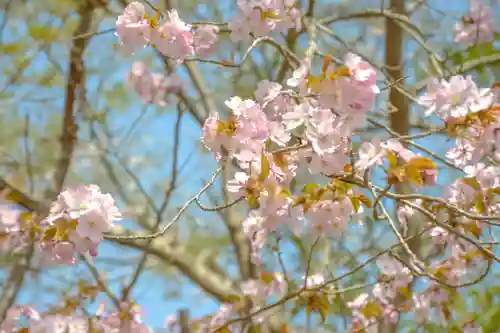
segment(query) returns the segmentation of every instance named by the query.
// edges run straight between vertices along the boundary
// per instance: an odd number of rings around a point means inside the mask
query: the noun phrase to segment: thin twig
[[[223,167],[219,167],[214,173],[210,181],[194,196],[185,203],[174,217],[158,231],[147,235],[123,236],[119,235],[107,234],[105,236],[106,239],[115,240],[145,240],[162,236],[175,222],[177,222],[182,215],[187,209],[191,203],[197,200],[215,181],[218,175],[221,171]]]

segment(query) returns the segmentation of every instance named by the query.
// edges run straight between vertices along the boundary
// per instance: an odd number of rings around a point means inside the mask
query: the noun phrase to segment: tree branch
[[[61,150],[59,159],[55,169],[53,189],[49,191],[48,198],[52,199],[60,192],[64,184],[70,166],[73,153],[77,141],[78,127],[73,113],[78,88],[80,96],[80,102],[85,101],[85,70],[83,56],[89,40],[88,38],[81,38],[72,40],[72,46],[70,52],[70,61],[65,93],[64,114],[62,126],[61,145]],[[92,20],[92,16],[94,7],[89,3],[84,3],[79,6],[78,13],[80,17],[78,26],[73,35],[74,36],[82,35],[90,30]]]

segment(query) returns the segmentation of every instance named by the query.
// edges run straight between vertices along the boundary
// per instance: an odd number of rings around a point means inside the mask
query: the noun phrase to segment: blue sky
[[[145,188],[151,190],[160,181],[168,178],[170,174],[172,140],[176,117],[175,109],[171,108],[160,112],[151,107],[136,131],[135,140],[142,139],[126,146],[127,150],[145,156],[164,152],[163,162],[155,166],[156,170],[138,169]],[[161,326],[166,316],[175,313],[180,307],[189,307],[192,318],[212,312],[218,308],[217,304],[205,297],[198,296],[196,286],[186,282],[181,288],[185,297],[181,299],[166,300],[164,296],[165,285],[169,285],[167,278],[150,274],[146,274],[134,290],[134,295],[146,313],[145,321],[154,327]],[[190,158],[189,165],[180,177],[183,182],[182,191],[176,192],[171,208],[181,204],[198,190],[202,179],[208,179],[215,167],[214,159],[208,154],[200,155],[197,140],[201,133],[198,125],[187,114],[183,119],[181,131],[182,135],[179,159],[180,163]],[[130,67],[131,62],[135,59],[140,59],[147,51],[128,58],[113,54],[107,54],[100,60],[99,55],[103,44],[116,43],[116,37],[111,34],[94,38],[90,46],[88,58],[97,65],[104,63],[107,70],[118,69],[107,78],[108,82],[104,87],[123,80]],[[117,130],[128,128],[141,113],[142,106],[137,96],[130,92],[131,105],[124,111],[110,110],[111,127]],[[51,304],[56,300],[45,294],[34,297],[37,286],[29,285],[18,302]],[[433,8],[450,13],[462,12],[465,8],[466,1],[449,1],[435,0],[431,1]],[[100,250],[110,256],[121,258],[132,255],[132,251],[126,251],[104,244]],[[335,30],[339,35],[348,36],[359,33],[352,29],[353,23],[335,25]],[[433,138],[420,141],[427,147],[440,147],[444,153],[446,144],[444,140]],[[98,90],[98,79],[89,77],[89,91],[94,95]],[[82,274],[87,269],[83,266],[68,269],[68,274]],[[117,271],[111,272],[110,276],[118,276],[131,269],[125,267]],[[32,71],[45,64],[46,59],[40,59],[34,64]],[[207,216],[194,208],[190,213],[203,219]],[[415,42],[408,42],[406,51],[411,52],[417,47]],[[109,21],[100,28],[105,29],[113,26],[115,22]],[[33,111],[24,106],[19,108],[19,112]],[[206,8],[201,4],[198,8],[200,12],[204,12]],[[212,76],[207,81],[219,79]],[[49,281],[54,278],[50,276],[45,276]],[[208,66],[199,66],[202,70]],[[410,77],[407,82],[413,82]],[[61,105],[62,100],[56,104]],[[440,140],[437,145],[436,140]]]

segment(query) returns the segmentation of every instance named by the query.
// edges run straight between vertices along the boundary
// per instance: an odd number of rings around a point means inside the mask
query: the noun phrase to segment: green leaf
[[[443,333],[443,327],[434,323],[425,323],[423,326],[423,328],[427,331],[425,332],[434,333]]]
[[[257,197],[253,196],[251,196],[246,199],[248,199],[248,203],[250,208],[255,209],[259,208],[260,205]]]
[[[467,50],[468,54],[468,60],[471,60],[479,58],[481,55],[481,53],[479,48],[476,44],[476,46],[471,47]]]
[[[481,190],[481,187],[479,183],[475,177],[466,177],[468,178],[463,178],[462,181],[463,182],[473,188],[474,190],[479,191]]]
[[[270,165],[267,157],[264,152],[265,151],[262,151],[261,156],[261,172],[259,177],[259,181],[261,181],[261,182],[267,179],[269,175],[270,171]]]
[[[465,58],[463,54],[463,52],[459,51],[461,52],[456,52],[450,55],[450,57],[453,62],[453,64],[458,66],[463,64],[465,60]]]
[[[28,30],[32,38],[38,41],[53,42],[57,40],[60,34],[60,29],[52,28],[54,27],[42,26],[29,26]]]
[[[302,191],[303,193],[310,194],[314,194],[316,189],[317,189],[321,186],[318,184],[307,184],[303,187]]]
[[[486,210],[486,207],[484,202],[483,199],[482,195],[479,192],[476,196],[475,205],[475,207],[477,211],[479,214],[483,214]]]

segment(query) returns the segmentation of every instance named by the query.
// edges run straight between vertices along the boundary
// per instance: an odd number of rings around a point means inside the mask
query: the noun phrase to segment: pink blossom
[[[303,124],[309,119],[309,115],[313,113],[311,105],[306,102],[300,104],[293,107],[293,109],[286,113],[282,115],[282,120],[287,130],[293,130],[297,128]]]
[[[122,302],[120,305],[120,309],[111,313],[104,314],[101,320],[102,324],[108,329],[119,329],[119,333],[153,333],[153,330],[148,326],[142,322],[141,318],[141,314],[137,305],[130,303]]]
[[[470,162],[471,162],[473,157],[473,153],[476,149],[473,144],[469,140],[462,138],[456,138],[456,147],[450,149],[446,154],[446,158],[452,161],[458,167],[462,167],[466,166]]]
[[[306,277],[302,277],[303,279],[305,278],[305,285],[308,289],[312,289],[318,287],[326,283],[325,277],[322,274],[318,273]]]
[[[75,246],[71,242],[63,241],[58,242],[42,243],[41,249],[47,254],[47,256],[53,263],[58,264],[76,264],[75,251]]]
[[[343,171],[344,167],[348,160],[347,156],[344,152],[342,148],[332,153],[327,153],[320,155],[317,154],[311,149],[300,151],[301,158],[306,163],[311,174],[321,174],[330,175],[338,173]]]
[[[282,87],[279,83],[273,82],[266,80],[261,80],[257,85],[257,87],[255,91],[255,97],[258,102],[263,103],[267,103],[277,98],[281,91]]]
[[[294,112],[295,104],[290,96],[281,93],[283,88],[280,84],[266,80],[264,80],[259,82],[255,91],[255,99],[260,103],[263,110],[268,118],[268,124],[271,140],[281,146],[285,146],[287,142],[291,139],[289,123],[285,118],[290,112]]]
[[[219,309],[216,313],[212,318],[210,324],[211,329],[215,329],[226,323],[234,314],[235,313],[235,309],[233,305],[229,304],[222,304]]]
[[[287,85],[291,87],[300,87],[304,85],[310,72],[310,62],[306,60],[302,61],[299,67],[293,71],[292,76],[292,77],[287,80]]]
[[[487,108],[493,104],[494,97],[490,89],[479,89],[470,76],[465,77],[461,76],[454,76],[448,81],[443,79],[439,81],[436,79],[429,84],[427,94],[423,96],[419,99],[420,103],[428,108],[425,114],[428,116],[434,113],[445,121],[449,121],[452,118],[460,118],[465,116],[470,113],[474,113]]]
[[[6,204],[0,203],[0,233],[12,233],[20,231],[19,220],[19,212],[15,210],[11,207]]]
[[[250,241],[251,247],[251,262],[259,266],[262,260],[261,255],[261,250],[264,246],[267,240],[268,230],[263,227],[265,220],[265,218],[256,210],[250,212],[246,219],[242,222],[243,231]]]
[[[489,126],[485,129],[480,138],[475,150],[473,154],[472,160],[477,161],[484,156],[491,156],[500,162],[500,124],[495,123]]]
[[[220,128],[221,122],[218,113],[212,113],[206,120],[203,127],[202,132],[201,142],[206,146],[208,150],[216,154],[217,159],[221,157],[220,153],[223,147],[229,150],[234,149],[235,143],[230,134],[226,131]]]
[[[374,104],[376,95],[380,93],[376,80],[376,70],[359,56],[351,53],[348,53],[345,58],[345,63],[352,74],[350,77],[340,77],[341,91],[341,97],[344,107],[348,107],[347,111],[351,110],[359,112],[366,112]]]
[[[86,237],[96,243],[101,240],[104,232],[108,231],[114,222],[122,219],[121,214],[115,204],[114,200],[110,194],[104,194],[97,185],[80,185],[78,186],[70,186],[61,193],[51,207],[50,213],[47,219],[49,223],[60,219],[73,220],[77,221],[76,233],[81,237]]]
[[[252,100],[243,100],[238,97],[234,97],[226,101],[226,105],[230,108],[234,117],[228,122],[219,121],[218,114],[213,114],[206,120],[203,131],[203,141],[209,150],[217,153],[222,145],[243,165],[247,165],[260,156],[265,143],[269,137],[269,121],[259,104]]]
[[[241,196],[246,194],[247,185],[250,179],[250,176],[244,172],[236,172],[233,179],[229,181],[228,182],[227,187],[228,191],[236,194]]]
[[[432,238],[432,241],[436,244],[444,244],[449,241],[449,232],[444,229],[440,227],[433,227],[435,228],[431,229],[430,234]]]
[[[251,33],[257,37],[268,36],[274,31],[283,33],[292,28],[300,29],[300,11],[293,7],[294,3],[288,0],[267,0],[263,1],[253,0],[237,0],[237,12],[229,24],[229,28],[231,31],[231,38],[233,42],[244,41],[249,41]]]
[[[253,297],[257,300],[264,300],[268,297],[279,293],[283,293],[286,289],[286,283],[283,277],[280,273],[272,273],[272,281],[266,281],[262,279],[254,280],[249,280],[241,283],[241,289],[243,294],[248,295]]]
[[[288,195],[283,194],[280,187],[271,185],[266,188],[261,194],[259,200],[259,210],[261,215],[265,217],[262,226],[269,231],[276,231],[280,225],[287,225],[293,232],[298,233],[303,218],[298,208],[294,209],[291,207],[293,200]]]
[[[150,33],[150,26],[145,17],[145,9],[142,3],[133,1],[125,9],[123,15],[119,16],[116,22],[116,35],[120,38],[120,42],[124,47],[127,52],[132,53],[135,48],[144,47],[148,44],[148,40]]]
[[[443,195],[444,199],[448,201],[448,203],[459,206],[468,204],[474,200],[476,192],[472,187],[461,181],[456,181],[452,184],[451,184]]]
[[[37,321],[30,324],[30,332],[51,333],[84,333],[88,332],[88,323],[87,319],[69,316],[57,315],[51,315],[44,317]]]
[[[189,57],[194,55],[194,39],[191,31],[191,27],[181,20],[176,10],[172,10],[167,13],[167,21],[158,27],[156,32],[151,36],[151,43],[155,45],[156,49],[165,56],[176,59],[180,62]]]
[[[429,317],[429,313],[430,307],[428,296],[424,294],[420,294],[418,295],[413,295],[414,310],[414,314],[415,320],[418,325],[421,325],[428,321]]]
[[[178,321],[176,316],[174,315],[169,315],[166,319],[164,325],[165,328],[170,331],[174,331],[172,330],[178,325]]]
[[[464,169],[468,177],[475,177],[478,182],[483,189],[493,188],[500,187],[500,168],[493,166],[487,166],[482,163],[478,163],[474,165],[466,166]]]
[[[33,326],[34,324],[38,322],[41,318],[40,314],[33,308],[29,306],[23,305],[16,305],[8,309],[5,319],[0,324],[0,333],[15,333],[19,331],[19,322],[24,316],[28,321],[29,325]]]
[[[417,212],[416,210],[411,207],[407,205],[402,205],[400,206],[398,205],[396,212],[397,217],[405,232],[408,230],[408,225],[410,218],[414,216]],[[421,205],[421,201],[422,200],[419,199],[415,200],[415,204],[419,206]]]
[[[413,152],[407,149],[396,139],[390,139],[381,145],[383,146],[383,147],[393,152],[396,156],[401,162],[407,162],[411,159],[416,156]]]
[[[311,222],[312,230],[315,234],[322,235],[326,234],[329,235],[339,235],[347,229],[349,218],[354,212],[351,202],[348,198],[338,201],[334,201],[328,200],[320,201],[312,206],[308,213]]]
[[[193,38],[194,47],[194,51],[196,55],[202,58],[206,57],[215,50],[218,35],[219,27],[212,25],[201,25],[195,29]]]
[[[238,125],[234,133],[234,138],[244,144],[249,144],[252,142],[263,143],[269,138],[268,118],[258,104],[253,101],[246,100],[242,102],[242,107],[239,107],[235,113],[238,112],[237,117]]]
[[[381,141],[379,137],[375,137],[372,141],[372,143],[368,142],[363,142],[358,152],[360,158],[356,161],[355,166],[358,170],[364,170],[374,165],[383,165],[384,161],[383,158],[385,154],[385,151],[381,145]]]
[[[462,43],[468,46],[472,46],[476,44],[489,43],[493,41],[494,37],[494,23],[492,10],[489,6],[484,4],[481,0],[470,0],[470,15],[463,17],[461,22],[457,23],[454,28],[455,32],[455,43]]]
[[[339,148],[341,142],[342,136],[340,132],[333,127],[333,122],[328,119],[323,120],[315,122],[311,122],[307,128],[307,137],[312,146],[314,152],[321,156],[322,155],[336,152]]]
[[[413,280],[410,270],[395,259],[392,258],[388,255],[384,255],[377,260],[377,265],[383,275],[393,278],[390,282],[386,284],[394,291],[394,296],[400,288],[405,287]]]
[[[141,97],[145,103],[152,104],[156,104],[160,106],[167,106],[166,96],[170,94],[174,94],[178,92],[182,84],[179,78],[174,74],[170,76],[165,76],[159,73],[152,73],[144,62],[136,62],[132,65],[132,69],[127,78],[129,84],[137,93]]]

